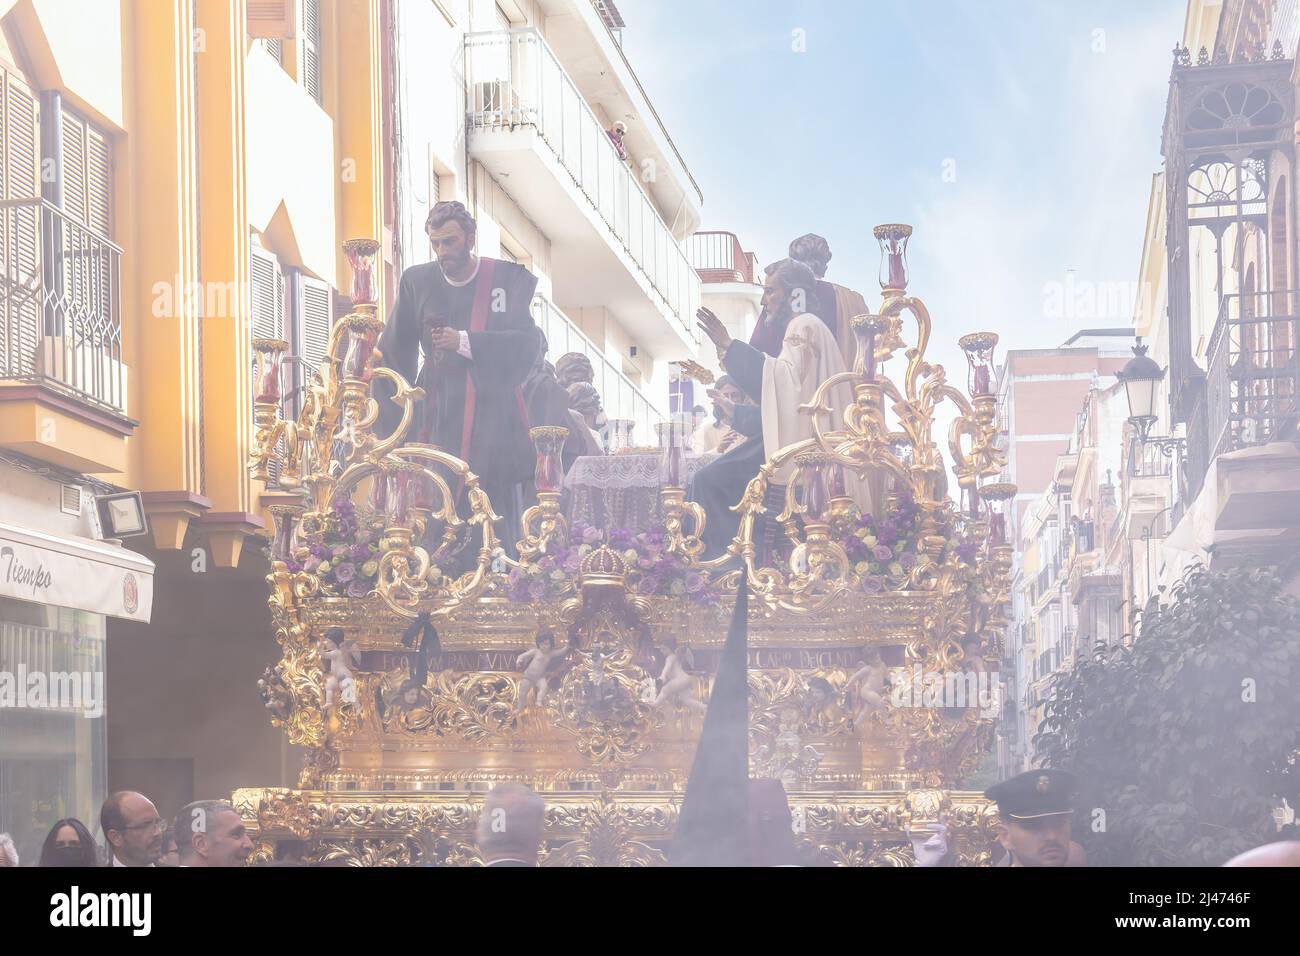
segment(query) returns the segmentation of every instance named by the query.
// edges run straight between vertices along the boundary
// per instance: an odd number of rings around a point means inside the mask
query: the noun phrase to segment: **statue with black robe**
[[[396,305],[378,342],[383,364],[424,389],[425,397],[418,404],[405,440],[431,444],[467,462],[503,523],[496,531],[511,554],[518,538],[524,484],[532,477],[536,459],[521,387],[533,367],[541,337],[529,311],[537,280],[528,270],[514,263],[472,255],[476,224],[460,202],[446,202],[435,205],[426,227],[438,260],[409,268],[402,274]],[[380,379],[374,387],[381,411],[378,433],[388,435],[400,419],[400,407],[390,401],[392,386]]]

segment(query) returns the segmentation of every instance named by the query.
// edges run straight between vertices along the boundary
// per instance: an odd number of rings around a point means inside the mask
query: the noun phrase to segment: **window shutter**
[[[282,40],[278,38],[264,38],[260,41],[265,51],[278,63],[283,65],[283,47]]]
[[[246,7],[247,30],[250,37],[259,38],[290,38],[294,36],[293,12],[293,0],[247,0]]]
[[[76,221],[85,223],[87,190],[86,173],[85,124],[74,114],[64,109],[61,116],[61,132],[63,183],[63,210]]]
[[[327,353],[332,325],[332,314],[331,310],[332,296],[330,288],[325,282],[300,274],[297,309],[299,334],[298,338],[303,382],[309,382],[319,369]]]
[[[39,297],[22,291],[41,287],[40,252],[40,213],[35,201],[40,196],[39,117],[38,100],[22,78],[6,70],[0,70],[0,199],[33,201],[33,205],[14,207],[0,214],[0,248],[7,252],[6,261],[0,264],[0,303],[8,314],[7,320],[0,323],[0,374],[29,374],[34,371],[41,323]]]
[[[320,68],[321,17],[319,0],[300,0],[301,27],[299,41],[299,80],[307,91],[318,104],[322,101],[322,88]]]
[[[278,261],[274,255],[254,245],[250,247],[250,329],[252,338],[267,338],[282,339],[285,335],[283,274]],[[273,487],[278,484],[279,466],[273,459],[269,471],[271,477],[267,485]],[[250,378],[255,367],[254,358],[250,352]],[[282,445],[277,444],[277,450],[282,450]],[[286,380],[282,377],[282,390]],[[282,376],[287,369],[281,368]]]

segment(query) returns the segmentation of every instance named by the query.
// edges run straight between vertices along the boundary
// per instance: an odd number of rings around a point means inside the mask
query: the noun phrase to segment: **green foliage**
[[[1235,854],[1278,838],[1270,812],[1274,796],[1286,795],[1296,805],[1295,755],[1300,747],[1300,603],[1282,595],[1279,576],[1269,568],[1212,571],[1198,565],[1189,570],[1162,603],[1153,602],[1136,619],[1136,635],[1129,644],[1104,649],[1055,680],[1035,744],[1042,765],[1072,770],[1079,778],[1079,821],[1091,823],[1096,807],[1105,810],[1105,831],[1077,833],[1093,864],[1105,865],[1218,865]]]

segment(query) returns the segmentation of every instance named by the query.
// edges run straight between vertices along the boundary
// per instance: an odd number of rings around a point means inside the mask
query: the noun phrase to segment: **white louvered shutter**
[[[270,38],[275,39],[292,37],[294,33],[293,24],[293,0],[246,0],[246,15],[248,36],[256,38]]]
[[[283,339],[285,335],[284,310],[284,277],[279,263],[274,255],[253,244],[250,248],[250,310],[251,338],[266,338]],[[278,484],[279,467],[273,458],[271,463],[269,487]],[[287,391],[284,375],[286,368],[281,368],[282,395]],[[256,366],[250,353],[250,369]]]
[[[300,0],[299,58],[298,63],[299,81],[318,104],[322,102],[321,56],[321,8],[319,0]]]
[[[41,325],[41,306],[37,294],[41,287],[40,244],[40,211],[35,202],[40,195],[39,116],[38,100],[24,80],[12,72],[0,70],[0,198],[11,200],[33,200],[33,205],[11,208],[0,217],[0,248],[7,252],[0,266],[0,374],[27,375],[34,373]]]
[[[303,382],[310,381],[313,375],[317,373],[327,353],[332,324],[332,294],[329,286],[322,281],[303,275],[299,275],[297,312],[299,333],[298,338],[300,366],[303,371]]]

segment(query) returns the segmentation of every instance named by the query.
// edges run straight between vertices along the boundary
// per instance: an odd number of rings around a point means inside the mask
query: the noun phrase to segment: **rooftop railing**
[[[702,231],[694,234],[687,241],[687,249],[690,260],[703,283],[743,282],[754,284],[758,272],[754,253],[744,251],[739,240],[733,233],[725,231]]]

